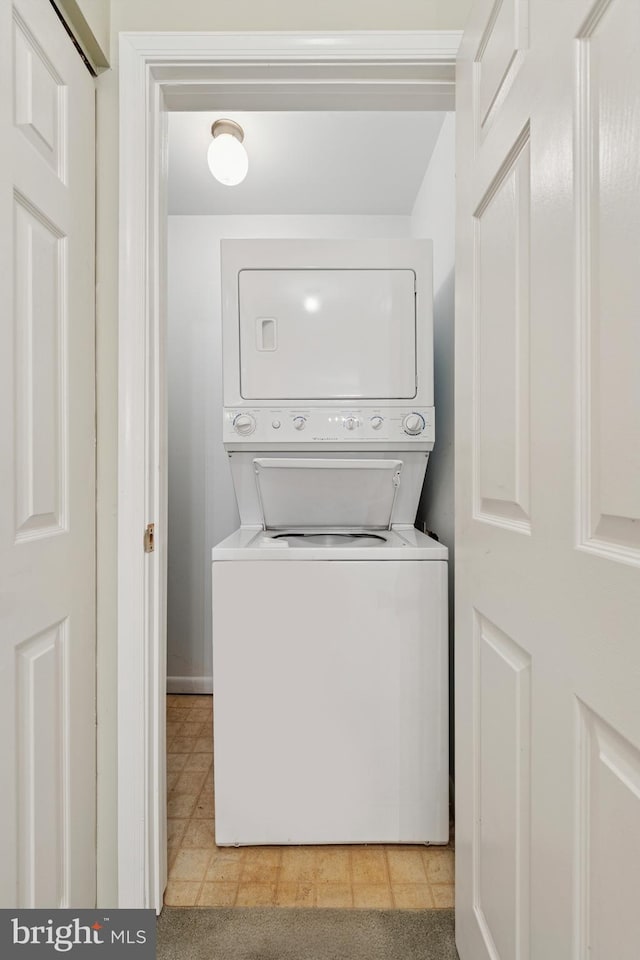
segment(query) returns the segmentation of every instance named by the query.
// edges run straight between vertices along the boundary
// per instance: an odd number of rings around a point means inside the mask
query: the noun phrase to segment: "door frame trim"
[[[119,907],[161,907],[166,876],[165,825],[164,691],[166,687],[165,583],[166,575],[166,474],[163,335],[165,319],[164,263],[166,230],[167,116],[168,109],[215,109],[216,96],[224,95],[227,110],[231,96],[236,109],[305,109],[381,109],[454,110],[455,60],[462,35],[460,31],[356,31],[352,32],[240,33],[122,33],[120,37],[119,170],[119,265],[117,641],[117,867]],[[142,552],[145,524],[156,521],[156,552]]]

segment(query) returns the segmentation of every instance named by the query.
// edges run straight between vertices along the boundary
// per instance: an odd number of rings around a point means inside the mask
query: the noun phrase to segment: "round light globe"
[[[248,171],[248,155],[242,143],[235,136],[225,133],[219,133],[212,141],[208,149],[207,158],[209,168],[214,178],[224,185],[237,185],[245,179]]]

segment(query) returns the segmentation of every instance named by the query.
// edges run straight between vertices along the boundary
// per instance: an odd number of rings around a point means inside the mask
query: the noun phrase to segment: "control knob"
[[[256,419],[250,414],[238,414],[233,421],[233,426],[236,433],[242,436],[247,436],[253,433],[256,427]]]
[[[295,429],[299,431],[304,429],[306,424],[306,417],[302,416],[297,416],[293,418],[293,425]]]
[[[344,422],[344,426],[346,429],[351,431],[358,428],[361,422],[355,417],[347,417]]]
[[[425,421],[421,414],[413,412],[406,415],[401,422],[405,433],[411,436],[417,436],[425,429]]]
[[[383,418],[380,416],[373,416],[370,420],[370,424],[373,430],[379,430],[382,426],[383,422]]]

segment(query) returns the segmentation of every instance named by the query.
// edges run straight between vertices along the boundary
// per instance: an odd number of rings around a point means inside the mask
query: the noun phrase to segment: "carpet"
[[[454,915],[452,910],[424,910],[420,911],[257,908],[175,908],[165,907],[157,923],[157,960],[458,960],[454,939]]]

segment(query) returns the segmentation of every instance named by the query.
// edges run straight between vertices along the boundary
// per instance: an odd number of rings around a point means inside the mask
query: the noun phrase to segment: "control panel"
[[[229,443],[246,440],[252,444],[331,443],[350,445],[362,441],[370,441],[395,443],[409,441],[434,442],[434,407],[343,408],[261,407],[253,409],[238,409],[228,408],[224,410],[223,441]]]

